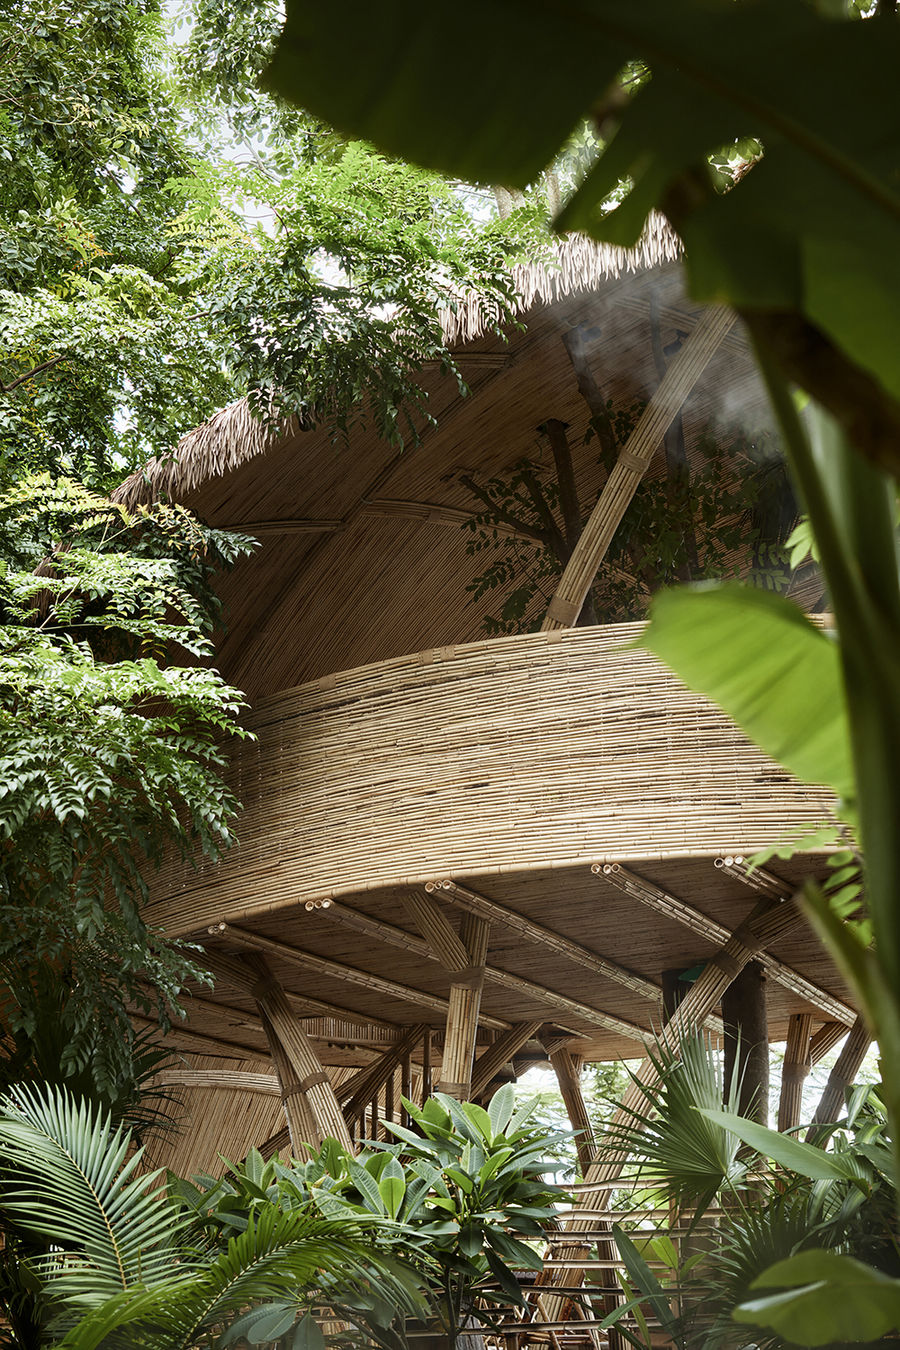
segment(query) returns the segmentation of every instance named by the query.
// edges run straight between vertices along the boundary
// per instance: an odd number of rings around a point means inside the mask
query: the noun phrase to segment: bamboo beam
[[[853,1084],[872,1041],[871,1033],[863,1017],[859,1015],[850,1031],[843,1048],[832,1070],[813,1118],[812,1127],[836,1120],[844,1104],[846,1090]]]
[[[606,1030],[643,1042],[647,1035],[647,1029],[558,993],[544,986],[487,964],[484,975],[488,982],[508,989]],[[428,942],[382,920],[375,919],[338,902],[334,902],[329,908],[318,912],[324,919],[341,923],[429,960],[438,960]],[[492,908],[501,909],[468,889],[449,881],[426,884],[428,894],[445,893],[451,901],[457,896],[467,898],[460,904],[464,911],[490,921]],[[504,1029],[509,1025],[481,1016],[482,1025],[494,1029]],[[659,990],[648,981],[644,981],[657,997]],[[602,962],[602,958],[594,958],[594,962]],[[512,911],[503,911],[512,917]]]
[[[442,1079],[438,1086],[439,1090],[462,1101],[468,1099],[471,1091],[471,1078],[490,930],[490,923],[479,916],[467,913],[463,919],[460,936],[468,961],[467,967],[456,971],[452,974],[442,1062]]]
[[[226,924],[222,937],[240,946],[273,956],[300,967],[349,983],[356,984],[373,992],[428,1008],[445,1015],[449,1006],[448,1000],[288,945],[235,925]],[[496,1030],[505,1030],[509,1023],[498,1019],[485,1016],[480,1019],[483,1025]],[[330,916],[332,909],[320,912]]]
[[[502,905],[467,887],[449,879],[426,883],[425,889],[427,893],[441,897],[450,903],[507,927],[528,942],[553,951],[577,964],[627,988],[654,1003],[660,1000],[660,988],[652,981],[582,945]]]
[[[790,1016],[785,1054],[782,1072],[782,1080],[777,1119],[778,1132],[785,1132],[796,1128],[800,1123],[802,1107],[803,1084],[811,1069],[810,1037],[811,1023],[811,1014],[802,1013]]]
[[[496,1075],[535,1034],[543,1023],[539,1020],[515,1023],[498,1037],[476,1060],[472,1071],[471,1094],[473,1101],[485,1093]]]
[[[572,627],[576,622],[594,580],[620,523],[663,437],[698,379],[734,323],[734,314],[726,308],[711,308],[704,312],[687,341],[672,362],[624,446],[574,549],[549,606],[541,629],[547,631]]]
[[[264,1059],[268,1057],[268,1051],[265,1046],[251,1045],[241,1042],[233,1041],[220,1035],[194,1030],[187,1026],[173,1025],[169,1034],[172,1037],[185,1037],[202,1042],[206,1047],[213,1046],[222,1051],[227,1051],[227,1057],[232,1058],[238,1056],[244,1059]],[[158,1028],[158,1019],[138,1012],[130,1012],[130,1019],[146,1025],[151,1025]],[[262,1034],[262,1027],[260,1023],[259,1033]],[[199,1048],[195,1053],[200,1053]]]
[[[811,1036],[810,1043],[810,1063],[814,1066],[847,1035],[847,1028],[843,1023],[831,1021],[823,1024],[816,1033]]]
[[[595,1155],[596,1148],[593,1130],[581,1088],[579,1065],[566,1047],[560,1047],[549,1051],[549,1058],[556,1075],[571,1127],[576,1133],[576,1147],[582,1176],[586,1175]]]
[[[794,902],[763,898],[710,960],[659,1035],[659,1044],[676,1053],[680,1037],[701,1025],[714,1007],[719,1004],[723,993],[748,962],[758,956],[767,946],[795,928],[801,921],[800,912]],[[627,1155],[618,1150],[590,1164],[585,1179],[588,1188],[584,1193],[582,1209],[586,1217],[567,1222],[567,1230],[572,1232],[574,1245],[561,1255],[577,1258],[584,1249],[584,1244],[577,1245],[577,1234],[595,1226],[597,1216],[602,1215],[609,1204],[610,1186],[620,1175],[628,1160]],[[642,1062],[611,1123],[611,1128],[633,1125],[635,1111],[644,1104],[643,1087],[657,1081],[657,1071],[653,1060],[648,1057]],[[570,1284],[569,1276],[580,1279],[577,1267],[565,1267],[554,1283]]]
[[[259,1094],[281,1096],[282,1087],[277,1076],[271,1074],[223,1069],[183,1069],[174,1067],[162,1070],[151,1079],[152,1086],[161,1088],[182,1087],[193,1089],[215,1089],[250,1092]]]
[[[342,1101],[346,1118],[352,1119],[363,1111],[366,1105],[381,1088],[396,1068],[407,1060],[411,1051],[428,1029],[426,1024],[418,1024],[411,1027],[403,1038],[392,1047],[374,1064],[369,1066],[338,1089],[338,1098]]]
[[[708,942],[726,943],[730,935],[728,928],[655,884],[644,879],[620,863],[593,864],[591,871],[621,891],[657,912],[683,925]],[[852,1008],[775,957],[763,951],[759,959],[773,979],[825,1013],[831,1019],[850,1025],[856,1016]],[[783,886],[770,897],[775,900],[786,898]]]
[[[288,997],[298,1016],[317,1017],[326,1017],[375,1028],[390,1034],[398,1033],[398,1024],[371,1017],[337,1005],[303,995],[288,993]],[[223,979],[239,988],[245,989],[249,988],[248,971],[240,959],[221,952],[204,950],[204,962],[217,979]],[[216,925],[216,935],[220,936],[225,932],[226,925]],[[196,1003],[202,1001],[195,998]]]
[[[352,1154],[354,1145],[329,1078],[298,1021],[283,988],[274,976],[264,957],[254,954],[244,958],[257,980],[252,991],[261,1013],[277,1071],[281,1080],[286,1114],[295,1152],[300,1142],[321,1146],[326,1138],[333,1137]]]

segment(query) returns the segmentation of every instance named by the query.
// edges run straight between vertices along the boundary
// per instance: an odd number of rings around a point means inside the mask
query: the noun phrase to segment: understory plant
[[[627,1273],[621,1279],[628,1296],[608,1319],[631,1344],[648,1348],[652,1318],[679,1350],[735,1350],[752,1342],[772,1347],[876,1341],[884,1330],[876,1287],[890,1288],[900,1270],[890,1132],[883,1102],[875,1089],[864,1085],[851,1090],[843,1118],[800,1137],[801,1130],[783,1135],[736,1114],[737,1084],[725,1085],[725,1110],[719,1058],[706,1039],[695,1033],[684,1037],[676,1050],[657,1049],[659,1080],[643,1088],[643,1103],[601,1144],[618,1155],[625,1150],[643,1188],[633,1194],[636,1207],[668,1208],[675,1237],[648,1230],[639,1218],[614,1226],[614,1236]],[[785,1265],[801,1267],[812,1290],[804,1301],[781,1290]],[[833,1294],[826,1302],[816,1295],[830,1282]]]
[[[337,1225],[369,1224],[376,1249],[384,1243],[416,1272],[425,1294],[425,1304],[415,1309],[395,1307],[377,1289],[364,1298],[341,1279],[323,1275],[321,1294],[336,1317],[390,1350],[408,1345],[408,1332],[432,1329],[452,1347],[467,1327],[494,1325],[512,1307],[523,1307],[523,1294],[516,1271],[537,1272],[543,1267],[540,1252],[544,1234],[566,1192],[543,1179],[550,1166],[546,1154],[566,1136],[534,1124],[535,1101],[516,1106],[511,1084],[496,1092],[487,1109],[437,1093],[421,1109],[404,1100],[413,1129],[386,1122],[398,1143],[371,1142],[355,1157],[331,1139],[306,1162],[265,1162],[255,1153],[218,1181],[199,1179],[195,1186],[178,1188],[195,1212],[204,1212],[215,1232],[242,1232],[260,1210],[274,1204],[284,1212],[309,1212]],[[253,1342],[281,1306],[274,1304],[254,1311],[234,1327]]]
[[[0,1223],[5,1234],[0,1276],[1,1342],[18,1350],[49,1346],[77,1350],[124,1346],[152,1350],[180,1350],[228,1343],[252,1320],[251,1342],[303,1348],[322,1342],[309,1310],[338,1287],[348,1302],[379,1299],[389,1318],[423,1309],[414,1273],[391,1256],[391,1239],[380,1220],[363,1214],[326,1219],[309,1203],[289,1207],[254,1185],[252,1169],[242,1174],[244,1186],[253,1190],[254,1203],[242,1222],[220,1221],[197,1190],[162,1184],[162,1173],[144,1170],[142,1149],[135,1150],[130,1132],[114,1125],[107,1112],[50,1085],[21,1085],[0,1103]]]

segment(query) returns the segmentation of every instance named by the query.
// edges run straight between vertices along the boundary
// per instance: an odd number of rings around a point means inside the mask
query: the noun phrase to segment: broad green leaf
[[[320,1328],[311,1314],[307,1314],[298,1325],[291,1342],[292,1350],[326,1350],[326,1341]]]
[[[488,1114],[495,1135],[503,1134],[510,1120],[515,1104],[515,1091],[512,1083],[506,1083],[495,1092],[488,1105]]]
[[[803,1252],[771,1267],[754,1281],[752,1288],[790,1287],[787,1292],[760,1297],[740,1304],[732,1316],[736,1321],[773,1329],[786,1340],[809,1346],[823,1345],[841,1341],[866,1342],[875,1340],[900,1326],[900,1282],[849,1257],[818,1249]]]
[[[403,1170],[397,1159],[392,1157],[384,1168],[378,1181],[378,1188],[389,1216],[393,1219],[397,1218],[406,1190],[406,1183]]]
[[[724,709],[763,750],[805,782],[827,784],[843,799],[853,798],[854,785],[845,702],[838,649],[829,637],[814,627],[797,607],[777,595],[734,583],[709,586],[662,591],[653,602],[650,623],[637,644],[655,653],[691,688],[706,695]]]
[[[701,1109],[699,1114],[737,1135],[742,1141],[781,1166],[813,1180],[862,1180],[861,1169],[850,1154],[830,1153],[785,1134],[767,1128],[755,1122],[724,1111]]]
[[[632,1239],[617,1225],[613,1225],[612,1232],[618,1250],[632,1281],[651,1303],[655,1314],[664,1330],[672,1337],[676,1331],[676,1319],[672,1313],[669,1301],[671,1295],[665,1290],[644,1260]]]

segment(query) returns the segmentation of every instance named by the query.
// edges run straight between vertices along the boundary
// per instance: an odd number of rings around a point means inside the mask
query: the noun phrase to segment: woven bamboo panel
[[[828,800],[824,792],[803,787],[748,742],[723,714],[682,686],[650,654],[624,648],[640,629],[628,625],[520,636],[431,651],[332,676],[261,701],[249,720],[259,740],[238,750],[228,778],[246,808],[239,822],[240,844],[220,866],[200,861],[192,872],[173,860],[153,882],[148,920],[174,934],[196,932],[224,919],[238,921],[325,897],[450,876],[468,878],[594,862],[660,859],[756,849],[823,815]]]

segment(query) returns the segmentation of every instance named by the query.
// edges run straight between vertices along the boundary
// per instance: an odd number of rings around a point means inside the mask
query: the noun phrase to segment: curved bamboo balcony
[[[239,846],[218,866],[203,861],[192,871],[173,861],[153,882],[147,919],[173,933],[190,934],[223,920],[239,921],[319,899],[450,877],[461,879],[613,861],[633,862],[753,851],[822,816],[828,795],[800,785],[746,740],[723,715],[681,685],[649,653],[625,647],[641,630],[639,624],[535,634],[436,649],[332,675],[259,702],[248,720],[259,740],[238,748],[229,778],[245,809],[238,823]]]

